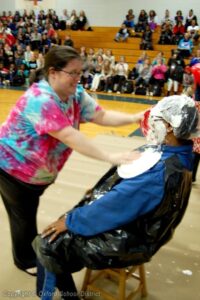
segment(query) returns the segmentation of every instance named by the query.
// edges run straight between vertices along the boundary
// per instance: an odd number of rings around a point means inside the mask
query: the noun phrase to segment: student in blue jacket
[[[191,188],[192,150],[192,143],[189,139],[192,133],[197,130],[198,116],[194,101],[185,95],[165,97],[150,111],[148,120],[144,122],[148,145],[138,148],[142,155],[131,164],[114,167],[105,174],[90,192],[88,192],[79,204],[65,215],[48,226],[41,235],[36,238],[33,245],[40,262],[46,269],[46,278],[43,290],[40,295],[42,300],[51,300],[56,285],[63,292],[63,299],[79,299],[72,277],[71,273],[85,267],[93,269],[102,269],[110,267],[121,268],[131,265],[137,265],[149,261],[159,248],[171,238],[175,228],[180,222],[187,206]],[[39,275],[40,291],[43,280],[40,267]]]

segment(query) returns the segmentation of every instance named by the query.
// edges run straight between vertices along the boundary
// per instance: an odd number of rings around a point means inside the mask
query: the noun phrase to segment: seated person
[[[153,96],[157,95],[157,96],[161,94],[163,89],[164,84],[166,80],[167,67],[165,63],[163,63],[163,61],[161,57],[158,57],[157,60],[157,64],[153,65],[152,63],[153,66],[151,70],[151,77],[149,81],[150,89],[150,95],[152,94]]]
[[[42,295],[42,299],[50,299],[56,285],[63,293],[62,299],[66,299],[69,292],[74,294],[73,299],[79,299],[70,273],[85,267],[92,269],[123,268],[132,265],[138,265],[150,260],[163,244],[170,240],[176,227],[180,222],[186,209],[191,190],[192,160],[192,143],[189,139],[192,133],[196,131],[198,120],[198,113],[195,107],[195,102],[189,97],[183,95],[163,98],[150,112],[145,113],[146,118],[143,122],[143,131],[147,136],[148,144],[138,149],[141,153],[140,157],[131,164],[111,168],[85,196],[81,202],[64,216],[61,217],[50,225],[43,231],[42,236],[37,236],[33,243],[34,248],[41,263],[47,270],[45,284]],[[41,275],[41,268],[37,271]]]
[[[119,30],[116,35],[114,40],[117,42],[121,41],[119,40],[123,41],[126,41],[129,36],[129,31],[126,25],[124,24],[122,24]]]
[[[189,25],[190,26],[192,22],[192,20],[195,20],[197,25],[197,18],[195,14],[194,16],[194,12],[193,9],[190,9],[187,18],[186,16],[185,25],[186,31]]]
[[[158,23],[158,18],[156,12],[154,10],[150,10],[149,12],[148,19],[148,23],[153,33],[157,27]]]
[[[173,20],[174,19],[170,17],[170,12],[167,8],[165,11],[164,17],[161,21],[161,27],[163,27],[163,25],[167,24],[171,24],[169,25],[173,26],[173,22],[174,24]]]
[[[182,92],[187,95],[191,97],[193,97],[194,91],[193,89],[194,85],[194,79],[191,68],[189,65],[186,65],[184,69],[183,78],[182,87],[183,85],[183,90]]]
[[[179,10],[176,12],[176,16],[174,17],[175,23],[178,23],[180,21],[184,22],[184,18],[182,14],[182,12],[183,11]]]
[[[161,26],[161,32],[159,40],[159,42],[157,43],[162,44],[172,44],[172,38],[173,34],[172,27],[171,23],[169,21],[165,21],[167,22],[165,23]]]
[[[192,24],[187,27],[187,32],[189,32],[191,37],[195,43],[196,42],[197,42],[199,38],[199,26],[197,24],[196,20],[192,20],[191,23]]]
[[[177,45],[179,42],[184,36],[185,32],[185,28],[182,22],[183,21],[178,21],[173,28],[172,43]]]
[[[152,66],[151,65],[150,60],[148,57],[146,60],[145,58],[144,64],[140,64],[140,67],[138,69],[138,76],[135,81],[135,85],[136,87],[139,86],[143,86],[147,87],[149,86],[149,82],[151,75],[151,70]]]
[[[139,14],[138,18],[138,22],[135,27],[135,31],[138,32],[143,32],[145,30],[146,26],[148,23],[148,16],[146,11],[142,9]]]
[[[179,41],[178,45],[178,49],[180,54],[183,58],[187,58],[191,56],[193,48],[193,43],[191,38],[190,33],[187,32],[183,35],[185,36]]]
[[[160,50],[152,61],[152,66],[153,66],[157,65],[159,60],[161,60],[162,64],[166,64],[166,59],[163,52],[161,51]]]
[[[82,10],[81,10],[77,20],[76,22],[77,24],[77,29],[80,30],[84,30],[87,23],[87,18],[84,11]]]
[[[126,60],[125,56],[120,56],[119,61],[114,67],[113,85],[112,90],[114,92],[121,93],[123,84],[124,84],[128,76],[128,74],[129,66],[127,62],[126,64]]]
[[[128,28],[134,28],[135,24],[134,21],[135,15],[134,17],[133,9],[129,9],[127,14],[126,17],[125,21],[123,22],[126,26]]]
[[[71,37],[71,35],[66,35],[64,40],[63,45],[67,46],[74,47],[74,43]]]
[[[149,25],[147,23],[145,30],[142,35],[141,43],[140,44],[140,49],[143,50],[153,50],[152,39],[152,30],[151,30]]]

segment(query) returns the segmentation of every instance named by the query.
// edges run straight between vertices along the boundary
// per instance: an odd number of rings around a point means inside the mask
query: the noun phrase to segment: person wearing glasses
[[[20,269],[32,275],[36,275],[36,256],[30,244],[37,234],[36,216],[40,197],[48,186],[52,184],[73,150],[92,158],[108,162],[114,165],[131,162],[138,154],[133,152],[117,153],[109,153],[101,149],[88,139],[78,130],[80,123],[91,122],[105,126],[119,126],[139,122],[143,114],[128,114],[104,110],[79,84],[82,68],[82,61],[80,55],[75,49],[65,46],[56,46],[51,48],[45,57],[44,67],[34,71],[30,80],[31,85],[28,89],[19,99],[11,111],[7,119],[0,127],[0,194],[8,214],[11,232],[13,257],[15,265]]]

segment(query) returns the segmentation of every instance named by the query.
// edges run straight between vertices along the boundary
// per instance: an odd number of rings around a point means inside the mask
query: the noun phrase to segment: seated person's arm
[[[90,204],[82,207],[78,207],[74,210],[70,211],[66,219],[66,223],[67,227],[71,232],[85,236],[92,236],[107,231],[118,228],[128,223],[133,221],[140,216],[154,209],[159,204],[162,199],[164,192],[163,188],[164,184],[164,169],[162,164],[158,164],[150,170],[134,178],[127,179],[123,180],[118,184],[112,188],[113,189],[97,200]]]
[[[72,233],[84,236],[92,236],[117,228],[133,221],[139,217],[154,209],[161,202],[164,192],[164,165],[161,162],[149,170],[142,174],[133,178],[125,179],[112,188],[113,189],[105,194],[105,195],[91,203],[71,210],[67,216],[61,218],[47,227],[42,234],[43,237],[51,235],[49,242],[52,242],[60,233],[69,229]]]

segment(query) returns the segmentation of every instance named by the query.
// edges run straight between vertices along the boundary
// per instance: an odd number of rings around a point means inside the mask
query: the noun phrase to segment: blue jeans
[[[45,269],[45,278],[42,292],[41,296],[41,300],[52,300],[55,291],[56,285],[56,275],[54,273],[50,272]]]
[[[74,282],[71,273],[68,272],[60,274],[55,274],[44,269],[44,267],[39,263],[41,262],[37,262],[37,294],[40,299],[45,300],[52,300],[56,287],[58,288],[61,293],[62,297],[63,300],[69,300],[67,299],[75,300],[79,300],[78,293]]]

